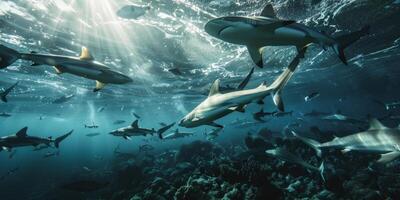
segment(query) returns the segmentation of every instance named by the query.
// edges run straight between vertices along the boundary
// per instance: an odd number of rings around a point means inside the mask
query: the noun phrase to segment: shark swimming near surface
[[[381,153],[381,158],[377,161],[384,163],[389,162],[395,159],[400,156],[400,127],[393,128],[389,128],[385,126],[375,119],[370,120],[370,127],[368,130],[357,133],[340,138],[336,137],[332,140],[324,143],[321,143],[315,140],[301,136],[300,136],[292,130],[292,134],[311,147],[317,152],[317,155],[321,156],[322,149],[326,149],[330,148],[341,149],[344,154],[350,151],[357,151],[374,152]]]
[[[282,20],[277,17],[271,4],[267,4],[264,8],[259,16],[225,16],[210,20],[204,27],[207,33],[217,38],[230,43],[247,46],[248,51],[254,63],[259,67],[263,68],[263,57],[262,53],[265,46],[296,46],[299,51],[306,46],[313,43],[320,45],[325,50],[329,47],[331,47],[343,63],[347,65],[347,60],[344,53],[344,49],[365,35],[369,34],[369,26],[366,26],[357,31],[339,36],[331,36],[303,24],[297,23],[292,20]]]
[[[81,53],[79,57],[64,56],[60,55],[44,54],[39,54],[35,52],[27,53],[21,53],[17,51],[2,45],[0,45],[0,68],[2,69],[7,67],[19,59],[28,60],[33,62],[32,66],[43,65],[48,65],[53,66],[57,74],[68,73],[96,81],[96,87],[92,90],[95,92],[99,91],[107,84],[123,84],[132,82],[131,78],[119,72],[114,71],[105,65],[101,63],[94,60],[94,58],[86,47],[82,47]]]

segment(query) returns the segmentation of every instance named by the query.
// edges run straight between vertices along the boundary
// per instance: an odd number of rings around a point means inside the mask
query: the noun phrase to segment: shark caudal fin
[[[7,47],[3,45],[0,45],[0,69],[2,69],[6,68],[20,58],[20,54],[19,52]]]
[[[319,147],[320,147],[321,143],[320,143],[317,141],[304,137],[300,136],[296,133],[293,131],[292,130],[292,134],[299,139],[308,145],[315,150],[318,156],[320,157],[322,153]]]
[[[163,127],[158,130],[157,133],[160,139],[164,139],[163,138],[162,134],[169,129],[175,125],[175,121],[174,123],[172,123],[169,125]]]
[[[56,138],[54,141],[54,146],[57,148],[59,148],[59,145],[61,141],[62,141],[70,135],[72,134],[73,130],[71,130],[71,131],[61,136]]]
[[[271,95],[274,103],[280,111],[284,111],[284,105],[281,96],[281,92],[283,88],[287,83],[290,79],[294,73],[295,70],[299,64],[300,60],[304,57],[304,54],[307,48],[308,47],[303,47],[305,48],[300,49],[298,53],[294,59],[291,62],[285,71],[269,86],[273,90]]]
[[[336,39],[336,45],[335,43],[332,47],[334,51],[342,62],[346,65],[348,64],[347,61],[346,57],[344,53],[344,49],[348,47],[350,45],[358,40],[362,37],[369,34],[370,26],[366,25],[368,26],[365,26],[359,30],[351,33],[339,36],[334,37],[335,41]]]

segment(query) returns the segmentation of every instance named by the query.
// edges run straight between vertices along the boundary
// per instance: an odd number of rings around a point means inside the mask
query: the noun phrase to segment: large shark
[[[130,137],[139,136],[155,135],[153,134],[156,133],[157,133],[160,138],[162,138],[162,133],[163,133],[173,126],[175,123],[165,126],[156,131],[154,128],[150,129],[142,128],[140,128],[138,124],[138,120],[136,120],[129,126],[125,127],[114,130],[111,132],[110,133],[111,135],[123,137],[125,139],[130,140]]]
[[[358,31],[352,32],[353,33],[333,37],[318,31],[315,29],[291,20],[283,20],[276,17],[273,7],[269,3],[262,11],[260,16],[227,16],[214,19],[208,22],[205,26],[205,31],[212,36],[227,42],[240,45],[246,45],[250,55],[255,64],[259,67],[263,67],[262,48],[266,46],[296,46],[299,50],[308,45],[314,43],[321,45],[325,49],[327,47],[331,47],[341,60],[343,63],[347,64],[347,60],[344,53],[345,48],[369,32],[369,27],[367,26]]]
[[[270,149],[266,150],[266,153],[284,161],[298,164],[302,166],[307,169],[319,172],[323,180],[324,181],[325,181],[324,174],[323,176],[324,170],[324,165],[323,161],[319,167],[317,167],[312,165],[306,162],[300,157],[290,152],[286,149],[281,147],[279,147],[275,149]]]
[[[9,87],[10,88],[5,89],[1,92],[0,93],[0,97],[1,101],[6,102],[8,102],[7,97],[6,99],[7,96],[14,88],[19,82],[16,82],[16,83]]]
[[[15,134],[14,135],[6,136],[0,138],[0,147],[1,147],[0,151],[4,149],[4,150],[11,151],[11,149],[16,147],[33,146],[35,147],[42,144],[49,146],[54,143],[54,147],[58,148],[61,141],[65,139],[67,137],[72,134],[73,130],[55,139],[52,139],[52,137],[45,138],[27,135],[27,131],[28,127],[24,127]]]
[[[321,143],[312,139],[300,136],[292,131],[293,135],[301,140],[316,150],[317,154],[321,157],[321,149],[329,148],[333,148],[340,149],[345,153],[351,151],[359,151],[376,152],[381,153],[381,157],[377,162],[389,162],[400,156],[400,127],[394,128],[390,128],[386,127],[377,120],[373,119],[370,123],[370,127],[368,130],[347,136],[339,138],[337,137],[330,141],[329,142]]]
[[[195,133],[189,132],[179,132],[179,129],[176,129],[175,132],[173,132],[164,136],[161,133],[161,139],[176,139],[185,137],[190,136],[191,136]]]
[[[293,74],[305,52],[306,48],[304,48],[292,61],[286,70],[269,86],[264,83],[258,87],[253,89],[243,90],[226,93],[219,93],[219,80],[216,80],[211,87],[208,97],[181,120],[179,125],[184,127],[191,128],[203,125],[208,125],[216,127],[223,127],[223,126],[215,123],[214,121],[223,117],[233,112],[244,112],[244,108],[249,104],[253,102],[260,102],[267,96],[272,94],[273,101],[280,111],[285,109],[280,95],[282,90]]]
[[[127,83],[132,82],[132,79],[125,75],[121,73],[111,70],[110,68],[103,64],[94,60],[93,56],[91,55],[89,51],[86,47],[82,47],[81,53],[79,57],[64,56],[60,55],[44,54],[39,54],[34,52],[28,53],[21,53],[7,47],[0,45],[0,68],[6,68],[14,62],[19,59],[28,60],[33,62],[32,66],[41,65],[48,65],[53,66],[57,74],[68,73],[96,81],[96,86],[93,91],[96,92],[103,88],[107,84],[123,84]]]

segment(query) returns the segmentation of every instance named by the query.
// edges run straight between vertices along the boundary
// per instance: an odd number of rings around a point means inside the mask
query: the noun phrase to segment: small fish
[[[100,135],[100,133],[90,133],[85,135],[88,137],[94,137]]]
[[[312,92],[312,93],[306,96],[305,95],[305,99],[304,97],[305,102],[308,102],[320,96],[320,93],[318,92]]]
[[[262,107],[261,110],[259,112],[253,113],[253,118],[257,121],[261,122],[265,122],[265,120],[261,118],[265,118],[263,117],[270,115],[268,116],[272,116],[277,113],[276,111],[272,112],[264,112],[264,110]]]
[[[99,113],[103,111],[104,111],[105,107],[103,106],[99,108],[98,108],[97,112]]]
[[[122,124],[126,122],[125,120],[117,120],[112,123],[115,125],[117,125]]]
[[[91,172],[92,170],[86,166],[83,166],[82,169],[87,172]]]
[[[163,126],[167,126],[167,124],[163,122],[160,122],[159,125]]]

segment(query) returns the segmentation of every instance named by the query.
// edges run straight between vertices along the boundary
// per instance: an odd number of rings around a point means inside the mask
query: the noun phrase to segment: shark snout
[[[222,19],[218,18],[210,21],[206,24],[204,28],[206,32],[212,36],[217,37],[218,39],[220,32],[228,26]]]

